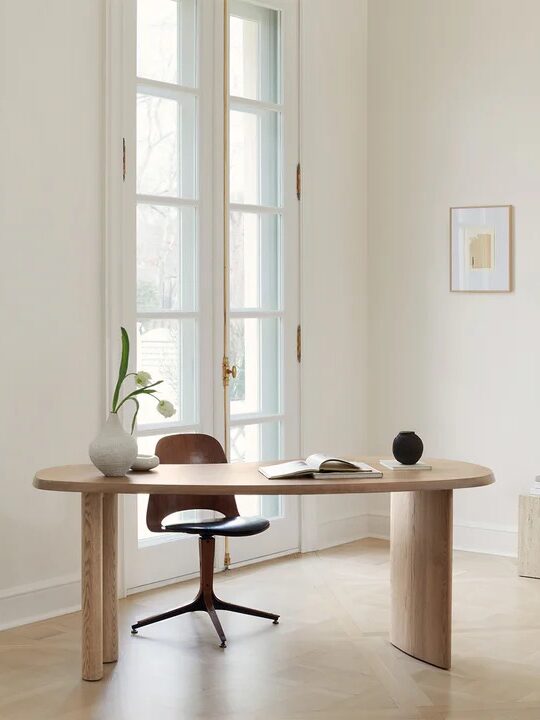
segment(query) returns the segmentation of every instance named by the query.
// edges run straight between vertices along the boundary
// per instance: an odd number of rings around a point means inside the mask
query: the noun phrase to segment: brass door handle
[[[238,371],[236,365],[229,366],[228,358],[224,356],[222,365],[223,373],[223,385],[226,386],[229,384],[230,376],[234,379],[237,377]]]

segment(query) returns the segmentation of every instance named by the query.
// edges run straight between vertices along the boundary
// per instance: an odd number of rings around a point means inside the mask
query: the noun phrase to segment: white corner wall
[[[302,441],[304,455],[317,451],[354,455],[365,451],[368,442],[365,415],[367,391],[366,375],[367,355],[365,339],[367,334],[366,118],[367,1],[341,0],[337,4],[322,0],[301,0],[301,78],[302,234],[303,255],[302,278]],[[366,499],[361,496],[325,496],[317,498],[304,498],[302,538],[304,551],[345,542],[365,534]]]
[[[538,90],[540,3],[531,0],[453,0],[372,0],[369,4],[368,106],[369,110],[369,236],[370,442],[372,451],[388,454],[393,436],[401,429],[415,429],[423,437],[428,455],[471,460],[494,468],[497,482],[492,487],[455,493],[455,546],[505,554],[515,554],[518,494],[526,490],[540,467],[538,408],[540,404],[539,360],[540,256],[539,228],[540,166],[540,95]],[[449,206],[511,203],[515,208],[515,291],[510,295],[449,293]],[[384,528],[388,502],[374,497],[369,510],[379,526]]]
[[[537,0],[521,0],[518,14],[511,0],[370,0],[302,0],[302,9],[303,319],[303,451],[388,453],[394,433],[408,425],[423,436],[429,454],[474,460],[494,467],[498,483],[490,488],[456,493],[456,539],[459,547],[514,553],[518,493],[526,489],[540,465],[536,421],[540,390],[537,378],[540,244],[537,237],[540,152],[540,103],[536,88],[540,49],[536,36],[540,13]],[[30,483],[36,467],[87,460],[87,444],[103,418],[102,240],[103,236],[104,0],[28,0],[24,3],[0,2],[0,244],[0,305],[3,311],[1,373],[4,380],[0,416],[0,627],[60,611],[79,603],[79,498],[35,492]],[[448,207],[455,204],[512,203],[516,207],[515,292],[510,295],[451,295],[448,291]],[[304,550],[387,531],[387,499],[374,497],[308,498],[303,519]]]
[[[56,464],[87,462],[87,442],[96,432],[103,412],[103,354],[101,248],[102,243],[103,153],[103,2],[99,0],[26,0],[22,2],[0,2],[0,241],[2,252],[0,267],[1,347],[0,462],[0,628],[39,615],[56,614],[79,603],[79,496],[38,492],[31,487],[35,469]]]
[[[4,381],[0,414],[0,618],[0,628],[75,609],[79,603],[79,497],[35,492],[30,483],[36,468],[57,464],[87,462],[87,443],[96,433],[104,413],[103,309],[104,95],[105,0],[29,0],[23,3],[0,1],[0,141],[1,145],[0,182],[0,301],[3,312],[1,373]],[[365,400],[365,351],[360,341],[367,324],[365,284],[366,262],[365,167],[366,1],[341,0],[339,15],[324,0],[303,1],[305,27],[303,88],[304,242],[303,290],[304,324],[303,440],[305,451],[326,450],[354,453],[368,442],[362,413]],[[360,497],[353,501],[327,499],[306,508],[303,536],[316,546],[337,543],[363,534],[365,507]],[[320,53],[332,31],[332,54]]]

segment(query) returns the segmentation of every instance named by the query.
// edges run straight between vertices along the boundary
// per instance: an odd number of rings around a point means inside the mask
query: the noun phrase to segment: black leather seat
[[[192,534],[197,534],[203,537],[210,537],[215,535],[222,536],[238,537],[255,535],[263,532],[269,528],[270,522],[266,519],[262,517],[247,517],[238,516],[234,517],[226,517],[215,520],[182,523],[163,526],[165,531],[170,532],[178,532]]]
[[[200,571],[200,587],[196,598],[189,604],[141,620],[132,625],[132,633],[137,634],[139,628],[193,611],[203,611],[209,614],[221,641],[221,647],[226,647],[226,638],[216,611],[223,610],[272,620],[274,624],[278,624],[278,615],[224,601],[216,596],[213,589],[215,546],[214,535],[236,537],[256,535],[268,529],[271,523],[263,517],[240,517],[234,495],[162,495],[150,494],[147,511],[147,526],[153,532],[175,532],[199,535]],[[227,463],[227,458],[219,442],[213,437],[202,434],[191,433],[166,436],[158,441],[155,452],[162,464],[172,464]],[[215,511],[225,516],[218,519],[178,523],[164,525],[163,521],[174,513],[193,509]]]

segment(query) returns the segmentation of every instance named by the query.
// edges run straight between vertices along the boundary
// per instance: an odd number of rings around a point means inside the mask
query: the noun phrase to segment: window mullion
[[[185,207],[190,207],[196,209],[199,207],[199,203],[198,199],[190,199],[174,196],[159,195],[137,194],[136,199],[137,204],[170,206]]]
[[[136,80],[137,86],[137,90],[146,94],[169,98],[175,98],[182,95],[186,95],[199,97],[199,88],[160,81],[147,78],[138,77]]]

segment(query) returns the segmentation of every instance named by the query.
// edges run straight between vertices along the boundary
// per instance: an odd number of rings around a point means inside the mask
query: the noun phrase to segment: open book
[[[335,477],[343,478],[366,477],[375,478],[382,477],[382,472],[376,470],[365,463],[347,460],[318,453],[311,455],[305,460],[287,462],[258,468],[260,472],[269,479],[308,477],[321,478]]]

